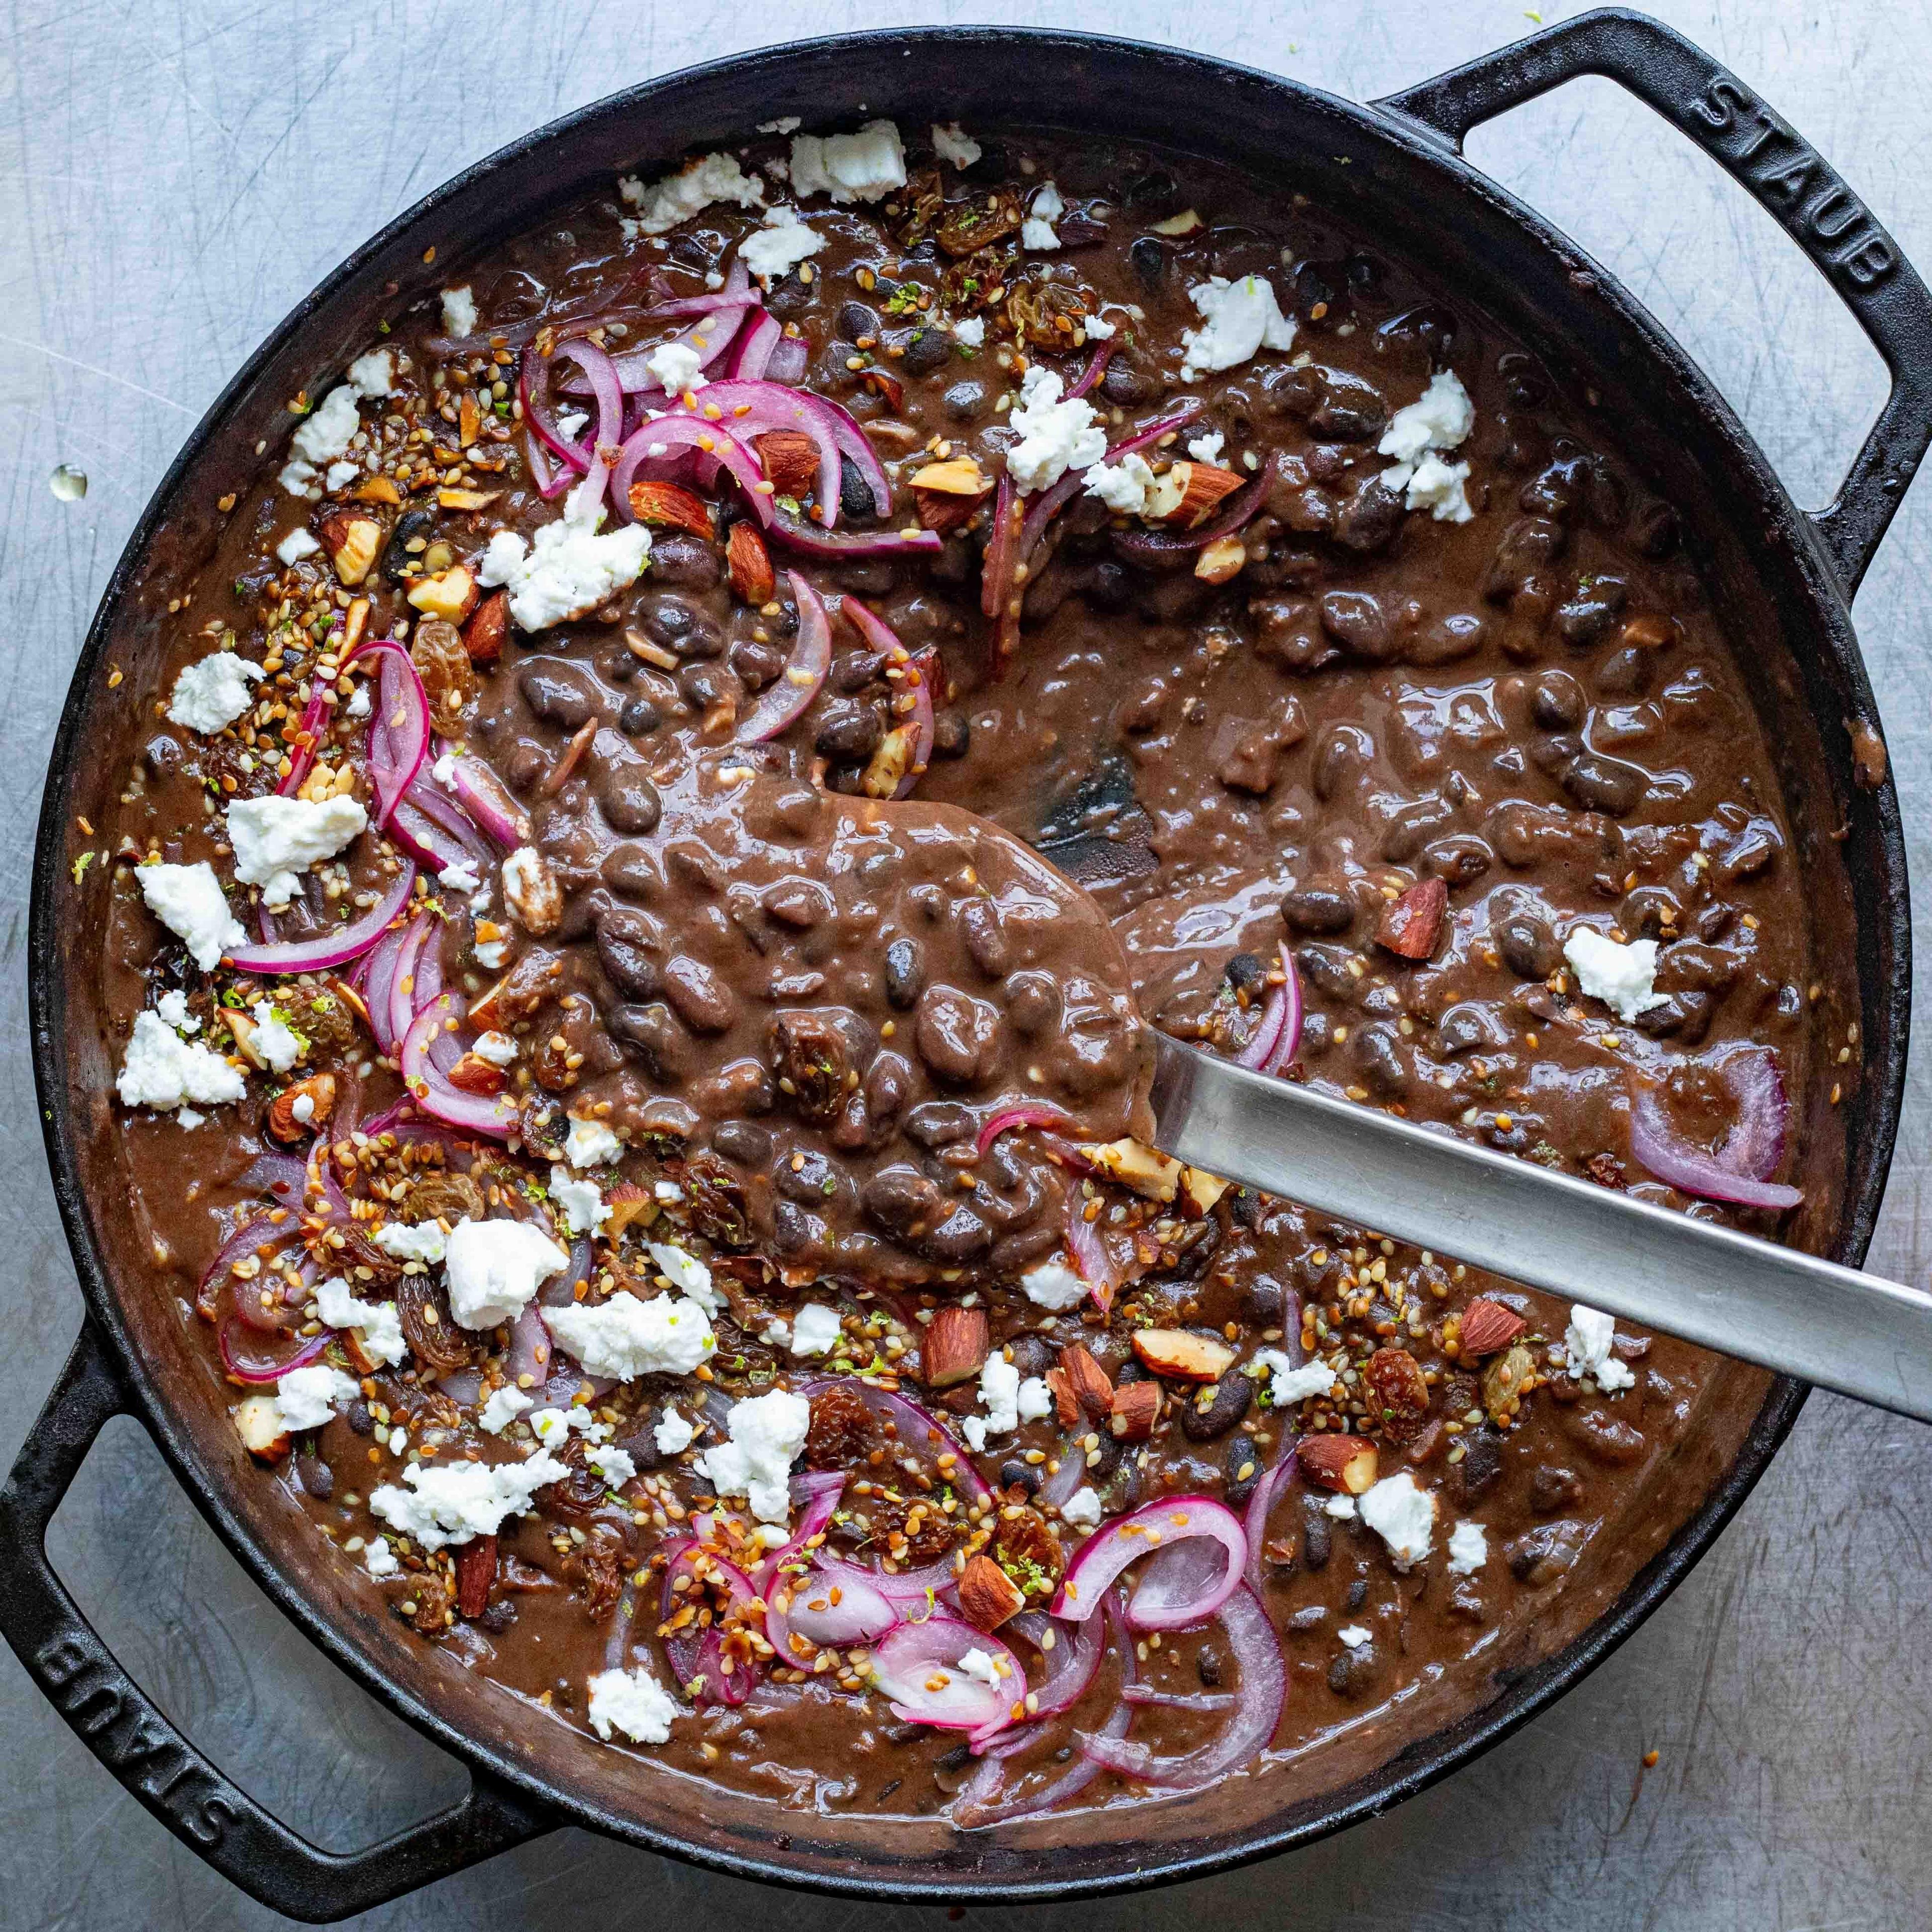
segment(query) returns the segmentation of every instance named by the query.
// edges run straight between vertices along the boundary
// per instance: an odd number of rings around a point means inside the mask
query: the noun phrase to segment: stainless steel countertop
[[[10,969],[0,985],[0,1220],[10,1348],[0,1363],[0,1457],[15,1453],[77,1328],[79,1304],[44,1170],[24,1038],[26,871],[46,747],[84,626],[129,529],[170,456],[236,363],[321,274],[421,193],[507,139],[622,84],[748,46],[851,27],[989,20],[1168,38],[1367,99],[1526,32],[1536,16],[1496,0],[1330,0],[1180,10],[1135,0],[1045,5],[642,0],[632,6],[389,0],[346,9],[307,0],[10,0],[0,77],[0,620],[1,913]],[[1304,1922],[1339,1932],[1481,1925],[1493,1932],[1895,1928],[1932,1922],[1925,1738],[1932,1694],[1932,1435],[1817,1396],[1768,1476],[1697,1572],[1626,1648],[1556,1708],[1474,1766],[1399,1811],[1298,1856],[1177,1891],[1030,1914],[1034,1930]],[[136,1427],[121,1423],[100,1443],[56,1526],[55,1560],[130,1670],[215,1758],[300,1828],[344,1850],[385,1834],[456,1794],[462,1774],[318,1657],[221,1551]],[[1802,502],[1827,496],[1883,394],[1878,360],[1796,251],[1712,166],[1606,83],[1586,81],[1478,134],[1472,154],[1611,265],[1714,374]],[[282,1924],[207,1872],[116,1787],[0,1651],[0,1923],[91,1932]],[[1932,272],[1922,82],[1932,17],[1896,0],[1660,0],[1655,7],[1758,88],[1842,170],[1924,269]],[[936,1917],[769,1893],[568,1831],[366,1916],[358,1925],[550,1927],[590,1914],[754,1928],[777,1907],[798,1932]],[[1856,605],[1906,808],[1916,877],[1925,892],[1932,766],[1925,704],[1932,494],[1910,496]],[[1901,1279],[1922,1274],[1932,1030],[1924,1024],[1873,1266]],[[90,478],[83,502],[57,501],[48,478],[64,462]]]

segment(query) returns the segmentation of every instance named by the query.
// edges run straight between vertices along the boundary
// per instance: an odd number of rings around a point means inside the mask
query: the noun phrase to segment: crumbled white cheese
[[[1435,1518],[1435,1500],[1430,1492],[1418,1487],[1408,1472],[1377,1481],[1358,1500],[1360,1520],[1382,1538],[1396,1568],[1405,1570],[1429,1554]]]
[[[932,125],[931,131],[932,143],[938,159],[960,170],[967,170],[980,160],[983,151],[980,145],[956,123]]]
[[[628,1452],[619,1448],[604,1446],[593,1448],[586,1452],[586,1462],[613,1490],[637,1475],[636,1462]]]
[[[475,892],[481,889],[482,882],[477,872],[477,860],[469,859],[445,866],[437,874],[437,884],[444,889],[466,892]]]
[[[204,860],[191,866],[158,862],[136,866],[135,874],[147,905],[164,925],[184,941],[197,966],[205,973],[214,971],[224,952],[247,943],[247,933],[232,914],[212,866]]]
[[[189,1012],[185,994],[178,988],[164,992],[157,1002],[157,1010],[163,1020],[180,1033],[191,1034],[200,1030],[201,1022]]]
[[[575,1237],[595,1234],[610,1217],[610,1211],[596,1183],[574,1175],[568,1167],[554,1162],[550,1171],[549,1193],[553,1203],[562,1211],[568,1232]]]
[[[350,364],[346,372],[346,380],[363,398],[378,400],[392,393],[394,387],[394,367],[392,352],[386,347],[368,352]]]
[[[614,1132],[602,1122],[571,1115],[565,1148],[566,1156],[572,1166],[581,1169],[609,1164],[620,1159],[623,1145]]]
[[[789,1345],[791,1354],[802,1357],[826,1354],[838,1343],[843,1330],[838,1311],[826,1303],[809,1303],[800,1307],[794,1318]]]
[[[572,1432],[581,1433],[593,1442],[608,1438],[612,1432],[610,1426],[599,1422],[587,1407],[573,1406],[568,1408],[551,1406],[540,1408],[530,1417],[528,1426],[535,1438],[546,1448],[560,1449]]]
[[[1485,1528],[1480,1522],[1466,1519],[1455,1523],[1448,1544],[1448,1570],[1453,1575],[1468,1575],[1479,1570],[1487,1561],[1488,1552]]]
[[[532,1406],[533,1398],[513,1384],[505,1383],[494,1390],[478,1410],[477,1419],[479,1427],[490,1434],[500,1434],[513,1420]]]
[[[784,1390],[774,1390],[764,1395],[735,1403],[730,1413],[730,1441],[715,1444],[700,1459],[700,1467],[722,1497],[745,1496],[754,1516],[764,1522],[784,1523],[790,1516],[790,1467],[802,1448],[810,1419],[809,1406],[804,1398]]]
[[[983,345],[986,326],[983,318],[976,316],[956,321],[952,328],[956,340],[970,348],[976,349]]]
[[[626,1671],[610,1669],[588,1678],[588,1719],[601,1739],[610,1740],[614,1728],[638,1743],[661,1744],[668,1742],[679,1708],[643,1665]]]
[[[322,1362],[290,1370],[277,1382],[275,1402],[285,1427],[292,1432],[321,1426],[332,1418],[338,1406],[355,1400],[361,1391],[356,1382],[340,1370]]]
[[[1043,1378],[1033,1376],[1021,1382],[1017,1394],[1016,1406],[1019,1420],[1023,1422],[1042,1418],[1052,1412],[1055,1405],[1052,1390]]]
[[[907,183],[903,147],[896,126],[888,119],[870,122],[856,133],[828,136],[795,136],[791,144],[790,173],[794,190],[801,196],[824,192],[836,203],[873,202]]]
[[[1098,1496],[1091,1486],[1082,1486],[1061,1506],[1060,1514],[1064,1521],[1073,1527],[1090,1528],[1097,1526],[1104,1513]]]
[[[1260,275],[1251,274],[1232,282],[1216,276],[1190,291],[1190,298],[1204,319],[1201,328],[1184,333],[1181,380],[1192,382],[1204,373],[1225,370],[1246,362],[1262,348],[1282,351],[1292,347],[1295,337],[1294,320],[1282,314],[1273,285]]]
[[[1473,402],[1453,370],[1435,374],[1420,400],[1395,412],[1378,444],[1378,452],[1396,459],[1379,478],[1387,488],[1405,494],[1407,508],[1430,508],[1436,520],[1463,523],[1474,514],[1464,491],[1470,466],[1444,462],[1437,452],[1456,448],[1466,440],[1474,424]]]
[[[344,1277],[335,1275],[319,1283],[315,1290],[317,1315],[326,1325],[340,1330],[355,1330],[361,1333],[362,1352],[378,1366],[388,1366],[402,1360],[408,1352],[394,1303],[371,1304],[356,1298]]]
[[[441,310],[446,335],[454,338],[465,338],[476,334],[478,326],[478,313],[471,286],[466,285],[442,291]]]
[[[748,272],[769,282],[778,280],[801,262],[821,251],[827,244],[826,238],[805,224],[796,207],[784,204],[767,210],[759,227],[746,237],[740,244],[739,256]]]
[[[372,1577],[383,1579],[398,1574],[400,1565],[386,1538],[377,1536],[370,1539],[366,1544],[364,1553],[365,1569]]]
[[[1613,1316],[1581,1304],[1574,1304],[1564,1339],[1564,1352],[1572,1376],[1592,1378],[1604,1393],[1610,1395],[1634,1385],[1634,1376],[1628,1366],[1612,1352],[1615,1330]]]
[[[166,714],[170,722],[204,734],[218,733],[246,712],[254,702],[249,683],[263,676],[260,666],[235,652],[224,650],[209,654],[183,669],[176,679]]]
[[[1339,1639],[1344,1645],[1352,1649],[1365,1647],[1372,1641],[1372,1634],[1367,1628],[1358,1624],[1350,1624],[1340,1628],[1336,1634]]]
[[[1019,400],[1012,410],[1010,420],[1021,440],[1007,451],[1007,470],[1018,489],[1024,494],[1048,488],[1070,469],[1082,470],[1100,460],[1106,452],[1106,434],[1092,406],[1083,398],[1063,400],[1064,384],[1060,374],[1037,362],[1029,367],[1022,380]]]
[[[716,1344],[706,1311],[693,1300],[666,1295],[643,1300],[628,1291],[620,1291],[600,1304],[575,1304],[546,1311],[546,1322],[556,1342],[574,1357],[587,1374],[628,1380],[648,1373],[688,1374],[710,1357]]]
[[[446,1249],[446,1277],[452,1318],[461,1326],[480,1330],[515,1320],[544,1282],[568,1267],[569,1255],[532,1223],[506,1220],[476,1221],[464,1219],[449,1234]]]
[[[578,441],[590,423],[590,417],[586,411],[566,409],[560,411],[556,417],[556,428],[560,436],[565,440],[573,443]]]
[[[298,526],[289,532],[276,546],[275,554],[285,566],[292,566],[306,556],[316,554],[322,548],[319,542],[307,529]]]
[[[370,1510],[428,1552],[496,1532],[505,1517],[527,1510],[537,1490],[570,1476],[569,1467],[542,1449],[521,1461],[488,1465],[477,1461],[410,1464],[402,1473],[408,1488],[386,1484],[374,1490],[368,1498]]]
[[[205,1046],[185,1042],[155,1012],[144,1011],[136,1016],[124,1066],[117,1079],[117,1090],[124,1105],[166,1111],[190,1101],[202,1106],[240,1100],[247,1090],[242,1072]]]
[[[1610,1006],[1627,1023],[1634,1023],[1642,1012],[1668,1002],[1669,995],[1657,994],[1654,984],[1658,952],[1657,942],[1648,938],[1622,945],[1580,924],[1566,935],[1564,958],[1576,974],[1580,992]]]
[[[1096,314],[1086,316],[1080,326],[1083,332],[1089,340],[1104,340],[1112,338],[1117,332],[1116,325]]]
[[[494,1029],[479,1036],[472,1042],[470,1050],[475,1056],[498,1068],[508,1066],[518,1057],[518,1046],[513,1038]]]
[[[398,1222],[386,1222],[374,1234],[374,1244],[384,1252],[404,1262],[416,1261],[430,1266],[442,1262],[446,1256],[448,1238],[436,1220],[429,1220],[412,1225]]]
[[[1060,1256],[1054,1256],[1022,1273],[1019,1283],[1028,1300],[1051,1312],[1062,1312],[1078,1304],[1088,1294],[1087,1283]]]
[[[268,1069],[278,1073],[286,1072],[300,1058],[304,1044],[266,999],[256,1000],[251,1011],[256,1027],[250,1043],[254,1053],[267,1063]]]
[[[1345,1494],[1338,1494],[1331,1497],[1324,1506],[1324,1513],[1332,1518],[1340,1520],[1353,1520],[1357,1517],[1358,1513],[1355,1500],[1352,1496]]]
[[[1109,509],[1124,514],[1142,515],[1148,513],[1150,496],[1156,488],[1156,477],[1144,457],[1130,452],[1116,463],[1096,462],[1084,472],[1084,490],[1100,500]]]
[[[1190,457],[1196,460],[1218,466],[1221,464],[1225,445],[1225,434],[1219,430],[1203,433],[1192,438],[1186,446]]]
[[[674,339],[653,349],[646,358],[646,367],[652,378],[666,393],[674,395],[708,386],[707,380],[702,373],[703,358],[696,349],[680,339]]]
[[[297,428],[291,441],[291,456],[279,476],[282,487],[290,494],[312,496],[320,494],[318,472],[345,456],[360,428],[359,391],[352,381],[335,387]],[[329,487],[339,487],[331,474]]]
[[[362,803],[344,794],[319,800],[271,795],[234,802],[226,810],[226,827],[238,882],[261,886],[264,903],[273,910],[285,907],[299,887],[298,874],[317,862],[334,856],[364,831],[368,821]]]
[[[783,116],[757,124],[757,131],[765,134],[789,135],[802,124],[801,117],[793,115]]]
[[[968,1648],[957,1660],[956,1668],[964,1676],[992,1688],[997,1689],[1003,1679],[998,1661],[987,1652],[976,1646]]]
[[[1258,1350],[1252,1359],[1253,1365],[1266,1368],[1269,1375],[1268,1397],[1271,1407],[1286,1408],[1314,1396],[1326,1394],[1336,1381],[1335,1372],[1318,1358],[1298,1367],[1292,1364],[1286,1354],[1278,1349]]]
[[[681,171],[646,186],[637,176],[620,178],[618,188],[623,200],[638,209],[637,218],[622,221],[626,238],[666,234],[708,206],[723,201],[747,208],[763,206],[764,192],[760,182],[745,175],[734,155],[716,152],[692,160]]]
[[[682,1452],[694,1439],[695,1432],[692,1425],[682,1413],[674,1408],[667,1408],[653,1429],[653,1439],[661,1455],[673,1456]]]
[[[637,580],[648,560],[651,536],[644,525],[632,524],[608,532],[598,530],[603,514],[598,493],[588,478],[570,491],[562,518],[541,526],[529,544],[518,532],[500,531],[490,538],[477,575],[482,587],[508,586],[510,615],[521,629],[532,632],[584,616]]]
[[[1035,194],[1021,232],[1022,245],[1027,249],[1042,251],[1057,250],[1062,244],[1052,224],[1065,212],[1065,203],[1054,182],[1049,179]]]
[[[1018,1399],[1021,1380],[1018,1368],[998,1352],[990,1355],[982,1366],[980,1382],[980,1400],[987,1411],[986,1422],[989,1434],[1010,1433],[1018,1426]]]

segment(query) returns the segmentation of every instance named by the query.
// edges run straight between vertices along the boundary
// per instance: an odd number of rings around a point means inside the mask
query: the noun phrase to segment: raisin
[[[1004,1511],[989,1546],[989,1555],[1026,1595],[1030,1604],[1048,1601],[1057,1589],[1065,1566],[1065,1556],[1058,1540],[1043,1516],[1030,1507],[1019,1505],[1010,1514]]]
[[[1414,1439],[1427,1420],[1431,1394],[1419,1364],[1407,1351],[1396,1347],[1377,1349],[1364,1366],[1362,1376],[1369,1394],[1370,1415],[1380,1421],[1384,1440],[1393,1444],[1402,1444]]]
[[[856,1468],[865,1460],[878,1439],[878,1426],[872,1413],[858,1393],[840,1382],[815,1394],[809,1402],[810,1418],[804,1453],[806,1464],[815,1469]]]
[[[723,1160],[712,1153],[700,1152],[691,1156],[683,1178],[692,1224],[697,1232],[719,1245],[733,1249],[748,1246],[752,1238],[746,1196],[737,1176]]]
[[[842,1106],[846,1094],[849,1056],[843,1036],[833,1021],[814,1012],[794,1010],[779,1012],[771,1019],[769,1036],[772,1066],[782,1091],[793,1100],[800,1113],[808,1120],[830,1121]]]

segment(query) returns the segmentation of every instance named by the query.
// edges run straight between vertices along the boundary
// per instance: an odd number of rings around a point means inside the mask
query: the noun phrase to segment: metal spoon
[[[1557,1294],[1918,1420],[1932,1421],[1932,1295],[1633,1198],[1236,1065],[1159,1035],[1152,1102],[1158,1148],[1187,1163]]]

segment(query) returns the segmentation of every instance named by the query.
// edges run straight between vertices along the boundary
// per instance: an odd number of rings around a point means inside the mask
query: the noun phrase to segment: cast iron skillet
[[[1469,290],[1543,357],[1570,395],[1600,396],[1618,442],[1685,512],[1775,746],[1827,968],[1858,988],[1865,1060],[1840,1109],[1806,1096],[1811,1179],[1826,1205],[1799,1237],[1854,1264],[1864,1252],[1883,1187],[1900,1100],[1909,1006],[1906,878],[1899,818],[1847,604],[1932,435],[1932,300],[1888,237],[1822,159],[1737,80],[1678,34],[1640,15],[1588,14],[1366,109],[1275,78],[1166,50],[1072,34],[972,28],[860,35],[765,52],[635,88],[514,143],[430,196],[351,258],[286,319],[216,401],[164,478],[118,564],[86,644],[56,742],[35,856],[30,950],[34,1042],[52,1174],[87,1307],[81,1337],[0,1498],[0,1628],[49,1698],[110,1771],[184,1843],[260,1900],[313,1922],[354,1913],[568,1821],[734,1874],[893,1900],[988,1902],[1107,1892],[1197,1875],[1298,1845],[1388,1808],[1504,1736],[1608,1654],[1669,1592],[1745,1496],[1796,1416],[1802,1385],[1765,1381],[1755,1418],[1692,1472],[1704,1500],[1613,1603],[1588,1601],[1534,1653],[1496,1674],[1494,1698],[1342,1788],[1295,1798],[1282,1781],[1238,1780],[1188,1800],[961,1837],[936,1824],[811,1819],[649,1772],[559,1726],[536,1724],[370,1610],[250,1469],[215,1404],[180,1397],[206,1380],[104,1203],[114,1199],[110,1077],[88,976],[68,965],[101,928],[104,866],[76,883],[75,816],[119,779],[88,757],[107,706],[103,660],[138,663],[155,647],[166,596],[208,552],[215,500],[254,471],[256,441],[286,434],[285,398],[326,382],[385,313],[440,286],[458,261],[623,170],[664,165],[790,112],[816,127],[886,113],[909,125],[958,118],[976,130],[1096,128],[1223,160],[1304,191],[1445,284]],[[311,1846],[223,1776],[122,1672],[46,1562],[45,1528],[101,1426],[123,1412],[147,1426],[219,1536],[306,1633],[380,1698],[470,1765],[474,1784],[464,1802],[380,1845],[343,1856]],[[1801,513],[1720,397],[1643,309],[1543,220],[1463,163],[1459,143],[1481,121],[1586,73],[1613,78],[1702,147],[1768,210],[1830,281],[1886,360],[1893,382],[1886,406],[1829,508]]]

